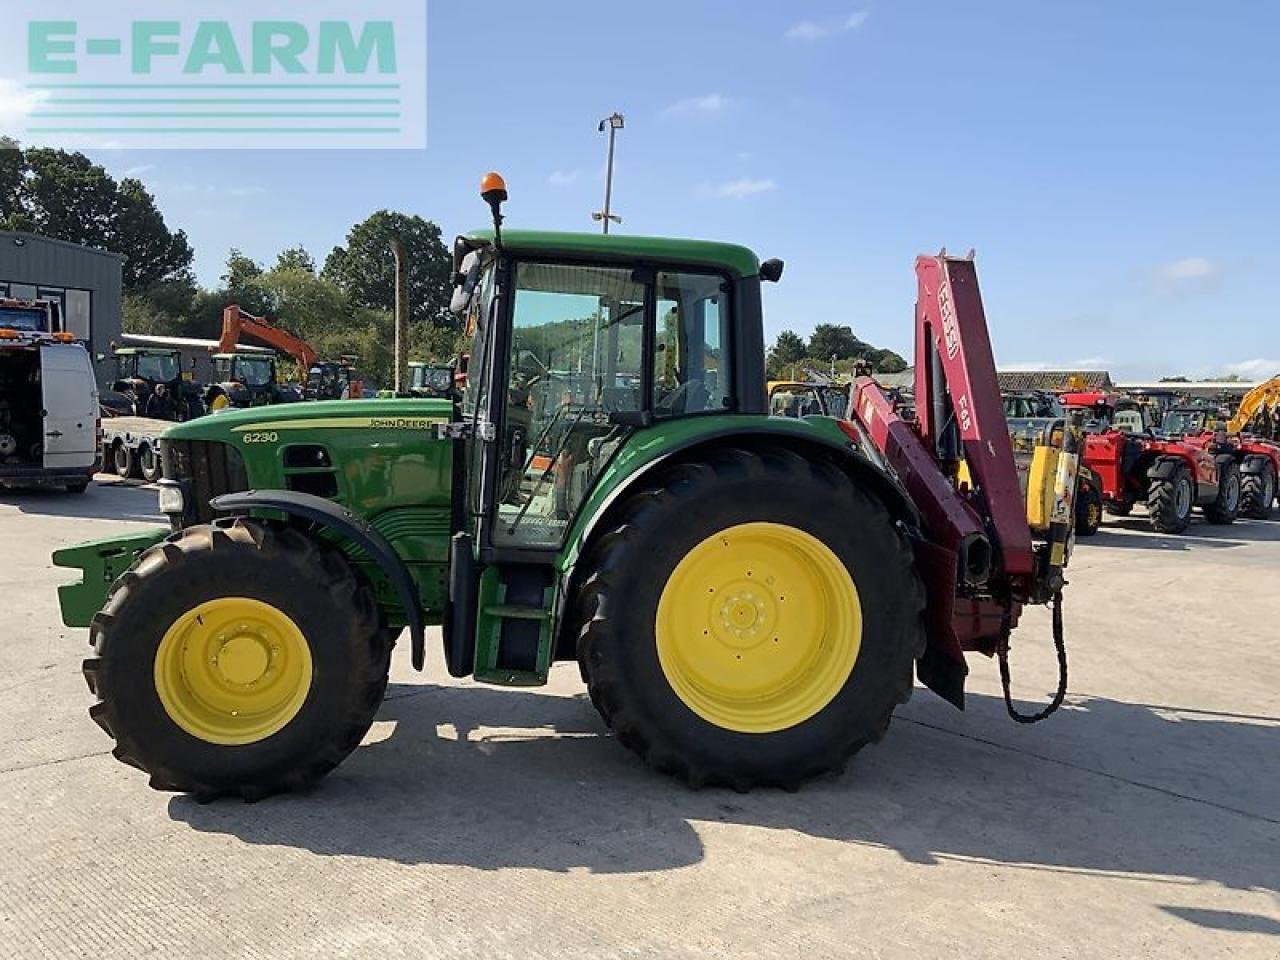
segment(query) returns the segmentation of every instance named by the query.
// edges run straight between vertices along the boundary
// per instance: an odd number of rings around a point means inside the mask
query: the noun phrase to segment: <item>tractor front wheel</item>
[[[1158,533],[1169,534],[1178,534],[1186,530],[1190,523],[1192,509],[1195,502],[1195,486],[1190,472],[1184,463],[1178,462],[1167,479],[1152,479],[1149,485],[1147,507],[1153,529]]]
[[[744,790],[759,784],[794,788],[803,781],[842,767],[854,752],[885,734],[894,709],[912,694],[914,662],[925,650],[924,593],[909,544],[882,502],[854,484],[837,466],[784,451],[758,453],[734,449],[672,469],[661,483],[630,498],[583,563],[590,571],[576,599],[579,662],[593,702],[618,739],[652,766],[695,785],[717,783]]]
[[[98,700],[89,713],[116,742],[115,757],[150,774],[152,788],[192,793],[204,799],[232,793],[249,800],[311,784],[341,762],[362,741],[386,690],[391,643],[370,589],[359,580],[342,554],[295,531],[241,519],[188,528],[142,554],[135,566],[116,581],[104,610],[94,617],[90,635],[97,655],[84,663],[85,678]]]
[[[1272,463],[1268,461],[1259,472],[1243,476],[1241,480],[1241,515],[1255,519],[1269,519],[1276,497],[1276,474]]]

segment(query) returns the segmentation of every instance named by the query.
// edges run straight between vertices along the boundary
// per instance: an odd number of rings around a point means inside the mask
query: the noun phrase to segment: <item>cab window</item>
[[[711,412],[723,412],[730,408],[729,329],[730,320],[728,284],[720,275],[676,272],[659,272],[656,285],[656,326],[654,344],[652,407],[655,417],[672,417]]]
[[[647,283],[633,269],[553,263],[521,262],[516,265],[505,413],[501,440],[498,518],[493,537],[496,544],[527,547],[557,546],[587,491],[633,427],[622,414],[641,411]]]

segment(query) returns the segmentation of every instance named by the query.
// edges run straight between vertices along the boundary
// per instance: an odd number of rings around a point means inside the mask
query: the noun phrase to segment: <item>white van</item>
[[[84,346],[65,333],[49,333],[5,327],[0,316],[0,486],[59,485],[71,492],[84,492],[92,477],[98,456],[99,396],[91,360]]]

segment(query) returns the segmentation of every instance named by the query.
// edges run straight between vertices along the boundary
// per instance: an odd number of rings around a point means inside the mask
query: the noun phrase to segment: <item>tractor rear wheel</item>
[[[652,766],[694,785],[717,783],[744,790],[758,784],[797,788],[802,781],[842,768],[852,753],[884,736],[895,708],[912,694],[914,661],[925,651],[924,593],[909,544],[882,502],[854,484],[837,466],[784,451],[757,453],[732,448],[671,470],[661,483],[632,497],[590,549],[583,567],[591,571],[577,597],[578,657],[592,701],[620,741]]]
[[[105,609],[94,617],[90,635],[97,655],[84,663],[85,678],[98,699],[90,715],[117,743],[113,753],[120,760],[148,772],[154,789],[189,792],[203,799],[234,793],[248,800],[309,785],[337,765],[360,743],[380,704],[387,684],[391,638],[383,626],[370,588],[359,580],[342,554],[292,530],[240,519],[189,528],[147,551],[113,586]]]
[[[1103,510],[1103,501],[1100,493],[1094,486],[1080,489],[1076,504],[1075,532],[1077,537],[1090,537],[1097,534],[1101,526]]]
[[[1259,472],[1243,476],[1241,480],[1241,502],[1240,511],[1242,515],[1256,519],[1269,519],[1276,497],[1276,474],[1273,464],[1268,461]]]
[[[1239,466],[1233,461],[1219,462],[1219,486],[1215,500],[1203,508],[1207,523],[1218,525],[1228,525],[1234,523],[1239,513],[1242,500],[1242,484]]]
[[[1147,507],[1153,529],[1157,532],[1167,534],[1178,534],[1186,530],[1190,523],[1192,508],[1195,502],[1195,486],[1190,472],[1184,463],[1178,462],[1168,479],[1152,479],[1149,485]]]

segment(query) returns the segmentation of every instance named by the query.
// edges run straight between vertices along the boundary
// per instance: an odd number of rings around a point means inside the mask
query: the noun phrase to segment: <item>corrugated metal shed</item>
[[[108,353],[112,342],[120,339],[122,322],[122,269],[125,256],[26,232],[0,231],[0,295],[23,299],[55,300],[61,304],[65,328],[86,340],[91,354]],[[108,375],[107,365],[99,365],[100,378]]]

